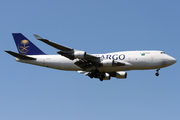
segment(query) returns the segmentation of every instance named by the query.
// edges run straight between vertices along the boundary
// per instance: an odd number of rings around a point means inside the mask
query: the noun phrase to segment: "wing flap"
[[[87,70],[89,68],[94,67],[94,64],[90,62],[85,59],[79,59],[78,61],[73,64],[75,64],[79,67],[83,69],[83,70]]]
[[[71,59],[69,60],[74,60],[74,56],[70,53],[66,53],[62,51],[61,51],[57,52],[57,53],[65,57]]]

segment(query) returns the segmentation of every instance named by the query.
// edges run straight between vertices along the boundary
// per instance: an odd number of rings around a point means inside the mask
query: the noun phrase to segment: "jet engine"
[[[83,59],[86,58],[86,52],[84,51],[75,51],[73,55],[74,55],[74,59],[75,58]]]
[[[114,60],[103,60],[102,62],[101,60],[101,65],[107,67],[115,66],[114,65]]]
[[[119,71],[120,72],[116,72],[116,78],[120,79],[124,79],[127,78],[127,72]]]

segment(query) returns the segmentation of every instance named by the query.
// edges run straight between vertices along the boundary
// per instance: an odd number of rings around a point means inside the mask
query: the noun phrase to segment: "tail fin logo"
[[[18,44],[18,48],[19,52],[24,53],[24,54],[28,52],[30,50],[30,46],[28,46],[29,42],[28,40],[22,40],[21,43]]]

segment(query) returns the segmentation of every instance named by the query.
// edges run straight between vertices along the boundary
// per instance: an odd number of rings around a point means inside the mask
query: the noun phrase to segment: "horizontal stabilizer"
[[[36,58],[29,57],[25,55],[20,54],[10,51],[4,51],[11,55],[17,58],[25,60],[36,60]]]

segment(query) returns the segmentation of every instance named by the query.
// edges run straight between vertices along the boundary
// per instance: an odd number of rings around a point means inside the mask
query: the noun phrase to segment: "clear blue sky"
[[[105,0],[91,0],[87,1],[81,0],[68,0],[64,1],[58,0],[1,0],[0,5],[0,13],[1,17],[0,22],[0,48],[1,60],[0,64],[1,68],[0,91],[0,119],[3,120],[91,120],[168,120],[180,120],[180,77],[179,73],[180,47],[180,0],[113,0],[109,1]],[[103,53],[119,51],[138,50],[161,50],[177,59],[177,63],[169,67],[160,70],[160,77],[155,77],[155,70],[139,71],[128,71],[128,78],[125,80],[113,79],[101,82],[97,79],[91,79],[83,75],[80,75],[76,72],[70,72],[51,69],[16,62],[12,56],[4,52],[4,50],[11,50],[17,52],[14,41],[11,34],[14,32],[21,32],[47,54],[56,54],[57,50],[35,39],[33,34],[37,34],[52,41],[80,50],[84,50],[89,53]]]

